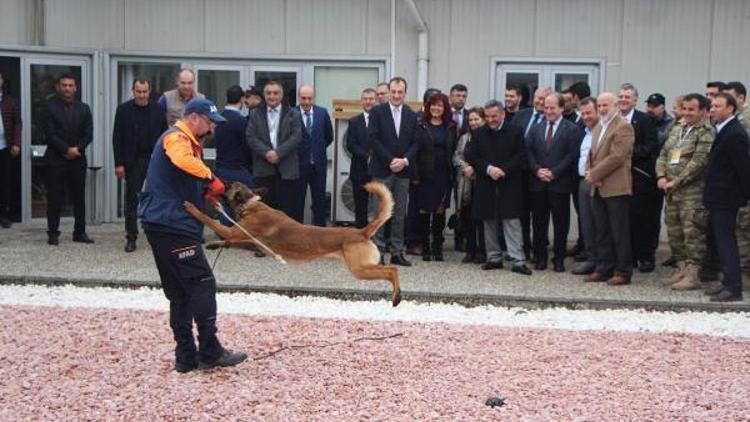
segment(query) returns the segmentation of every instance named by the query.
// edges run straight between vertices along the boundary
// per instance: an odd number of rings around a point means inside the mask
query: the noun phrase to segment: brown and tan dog
[[[364,186],[367,191],[378,196],[380,200],[380,208],[374,219],[365,227],[360,229],[354,228],[319,227],[300,224],[282,212],[271,207],[260,201],[261,196],[241,183],[235,182],[229,185],[226,194],[237,221],[244,229],[286,260],[301,262],[313,260],[322,257],[333,257],[342,260],[355,277],[366,280],[388,280],[392,285],[392,305],[397,306],[401,300],[399,280],[397,266],[379,264],[380,253],[370,238],[391,216],[393,201],[391,193],[382,183],[370,182]],[[224,240],[206,244],[207,249],[215,249],[221,247],[237,247],[255,251],[261,250],[238,226],[225,227],[199,210],[190,202],[185,202],[184,206],[191,215],[210,228]]]

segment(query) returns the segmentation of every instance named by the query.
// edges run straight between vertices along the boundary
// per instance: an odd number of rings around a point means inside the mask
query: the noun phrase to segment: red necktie
[[[545,139],[545,152],[549,152],[550,147],[551,149],[553,134],[554,122],[549,122],[548,128]]]

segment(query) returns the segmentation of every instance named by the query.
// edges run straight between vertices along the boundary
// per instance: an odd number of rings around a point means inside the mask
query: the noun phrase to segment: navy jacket
[[[123,166],[128,167],[132,165],[135,161],[137,153],[137,145],[134,139],[135,133],[135,103],[132,99],[119,105],[117,109],[114,122],[113,137],[113,145],[115,166]],[[154,145],[160,136],[167,128],[166,118],[164,113],[157,103],[153,102],[149,102],[147,106],[150,119],[149,134],[152,151]]]
[[[167,232],[187,236],[197,240],[201,239],[204,225],[184,210],[183,202],[188,201],[198,206],[204,203],[203,196],[206,180],[202,180],[182,170],[173,164],[166,152],[162,142],[165,136],[173,132],[180,131],[179,127],[173,126],[160,137],[155,146],[150,160],[146,178],[142,190],[139,194],[138,216],[142,223],[144,231]]]
[[[313,105],[312,124],[310,131],[307,130],[305,123],[306,116],[300,106],[302,140],[298,148],[300,165],[311,162],[323,167],[327,167],[327,147],[333,142],[333,130],[330,117],[326,108]]]
[[[370,148],[368,144],[367,133],[367,128],[365,121],[364,114],[362,113],[350,119],[345,137],[345,147],[351,155],[351,164],[349,177],[354,181],[362,182],[369,180],[368,163],[370,155]]]
[[[245,141],[245,132],[247,124],[247,118],[237,111],[229,109],[225,109],[221,114],[228,122],[220,124],[215,128],[216,163],[217,167],[232,169],[239,169],[244,168],[250,170],[252,167],[252,157],[251,152]]]
[[[409,108],[406,104],[402,104],[400,129],[397,137],[391,110],[390,102],[372,108],[369,116],[368,140],[373,152],[369,167],[370,175],[374,177],[387,177],[391,175],[390,164],[393,158],[407,158],[409,165],[395,175],[401,178],[410,178],[419,145],[416,138],[417,114]]]
[[[545,152],[545,140],[548,124],[546,120],[531,129],[528,135],[527,143],[529,160],[530,178],[529,190],[533,192],[538,192],[548,189],[554,192],[563,193],[572,192],[576,184],[576,166],[583,133],[574,123],[562,118],[552,140],[550,150]],[[548,168],[555,176],[551,182],[543,182],[535,175],[540,168]]]
[[[531,128],[530,127],[528,133],[526,130],[528,126],[530,121],[534,115],[535,109],[534,107],[528,107],[517,111],[511,120],[506,119],[506,121],[520,128],[526,139],[531,133],[534,126],[533,124]],[[541,122],[544,123],[544,113],[541,113]]]
[[[744,206],[750,196],[750,157],[748,153],[750,142],[747,134],[735,116],[716,136],[709,155],[705,176],[705,182],[703,196],[704,204],[708,209],[737,208]]]

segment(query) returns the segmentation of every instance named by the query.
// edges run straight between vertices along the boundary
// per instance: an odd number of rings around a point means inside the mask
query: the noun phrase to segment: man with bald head
[[[300,180],[300,188],[294,215],[291,216],[297,220],[304,223],[304,210],[306,194],[309,186],[312,203],[312,223],[317,226],[326,226],[326,212],[329,207],[325,200],[327,165],[327,149],[333,140],[333,132],[331,120],[326,108],[315,105],[315,95],[314,88],[309,85],[303,85],[298,90],[302,128],[302,138],[298,149]]]
[[[630,220],[629,212],[632,193],[631,160],[635,135],[633,128],[618,111],[613,93],[605,92],[597,98],[597,109],[600,117],[599,124],[593,130],[591,136],[591,146],[585,172],[585,181],[591,185],[591,205],[595,228],[596,256],[596,270],[584,279],[588,282],[606,282],[612,286],[630,283],[633,267],[630,234]]]
[[[168,125],[171,126],[184,115],[185,105],[191,100],[195,98],[204,98],[204,95],[196,91],[194,87],[195,83],[195,74],[193,70],[185,68],[180,70],[176,77],[177,88],[166,92],[159,98],[158,105],[165,111]]]

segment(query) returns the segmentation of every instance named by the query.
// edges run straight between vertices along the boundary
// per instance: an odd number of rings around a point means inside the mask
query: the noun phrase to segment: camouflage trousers
[[[736,232],[741,266],[743,273],[750,274],[750,206],[744,206],[746,207],[739,208],[737,220],[737,232]]]
[[[674,257],[679,262],[683,261],[692,264],[700,265],[706,251],[706,236],[708,213],[700,203],[696,204],[688,201],[678,201],[667,199],[666,204],[665,219],[670,247]]]

